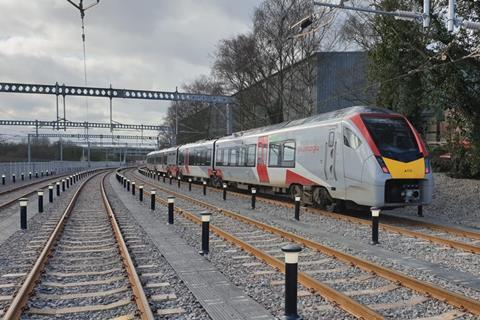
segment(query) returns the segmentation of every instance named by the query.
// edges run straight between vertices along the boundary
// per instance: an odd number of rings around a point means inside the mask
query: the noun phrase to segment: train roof
[[[337,110],[330,112],[319,114],[306,118],[288,121],[272,125],[267,126],[234,133],[232,135],[223,137],[218,140],[227,139],[225,140],[232,139],[248,135],[255,135],[267,132],[314,123],[319,123],[330,120],[335,119],[342,119],[349,116],[360,113],[390,114],[395,114],[395,113],[387,109],[375,107],[361,106],[356,106]]]
[[[147,157],[158,154],[171,151],[177,151],[175,150],[179,147],[172,147],[168,148],[159,150],[153,151],[147,154]]]
[[[212,144],[218,139],[214,139],[210,140],[201,140],[185,144],[184,144],[178,147],[181,149],[186,147],[189,148],[197,146],[202,146]]]

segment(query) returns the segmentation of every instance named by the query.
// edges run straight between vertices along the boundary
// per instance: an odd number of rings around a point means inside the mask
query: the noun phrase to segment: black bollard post
[[[5,185],[6,181],[6,178],[4,174],[2,174],[2,185]]]
[[[172,185],[172,181],[173,177],[171,174],[169,177],[169,184]]]
[[[14,174],[12,174],[12,182],[15,183],[16,183],[16,175]]]
[[[38,171],[36,171],[35,174],[35,178],[39,178]]]
[[[123,184],[124,188],[126,188],[127,180],[125,177],[123,180]]]
[[[66,179],[66,184],[67,190],[70,186],[70,181],[68,177]]]
[[[23,182],[25,177],[23,171],[21,174],[21,179]]]
[[[136,183],[134,182],[133,181],[131,187],[132,185],[132,195],[135,196]]]
[[[298,222],[300,215],[300,209],[301,197],[299,196],[295,196],[295,218]]]
[[[127,192],[131,191],[130,190],[130,180],[127,179]]]
[[[256,190],[255,188],[251,188],[251,208],[254,209],[255,209],[256,205]]]
[[[41,177],[45,176],[44,175],[43,169],[41,172]]]
[[[165,183],[165,179],[166,175],[164,172],[162,175],[163,179],[163,183]]]
[[[151,210],[155,210],[155,198],[156,192],[155,190],[151,190],[150,195],[151,193]]]
[[[56,182],[56,191],[57,197],[60,196],[60,182]]]
[[[40,190],[37,192],[38,196],[38,211],[39,213],[43,213],[43,198],[44,194],[43,190]]]
[[[181,187],[181,177],[179,176],[177,178],[178,182],[177,182],[179,190]]]
[[[167,198],[168,202],[168,224],[172,225],[173,223],[174,225],[174,205],[175,197],[171,196],[170,196]]]
[[[192,189],[192,180],[190,177],[188,180],[189,186],[188,190],[191,191]]]
[[[207,182],[205,181],[203,181],[203,193],[204,197],[206,194]]]
[[[423,217],[423,206],[421,205],[420,204],[417,208],[417,214],[419,217]]]
[[[209,253],[209,224],[211,217],[211,213],[206,211],[205,212],[201,212],[202,230],[202,251],[200,251],[201,256],[202,255],[208,255]]]
[[[26,198],[21,198],[19,199],[20,207],[20,226],[22,230],[26,230],[27,228],[27,211],[28,199]]]
[[[143,202],[143,188],[144,188],[143,186],[139,186],[139,201]]]
[[[29,180],[33,179],[32,178],[32,172],[29,172]]]
[[[300,319],[300,318],[297,312],[297,298],[298,264],[298,258],[301,247],[292,243],[281,248],[285,255],[285,319],[292,320]]]
[[[223,183],[223,200],[226,201],[227,193],[227,183]]]
[[[157,176],[157,180],[160,181],[160,172],[156,172]]]
[[[49,202],[52,203],[53,201],[53,185],[49,185],[48,187],[49,193]]]
[[[65,179],[60,180],[62,181],[62,192],[65,192],[66,191],[65,184],[66,184]]]
[[[379,237],[378,233],[379,231],[379,222],[380,210],[381,209],[373,207],[375,208],[371,208],[372,222],[372,244],[375,245],[379,243],[378,239]]]

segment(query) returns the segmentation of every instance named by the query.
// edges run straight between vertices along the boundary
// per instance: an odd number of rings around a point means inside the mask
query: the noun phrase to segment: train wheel
[[[335,201],[332,199],[330,195],[326,189],[322,187],[318,187],[313,190],[313,197],[312,195],[314,205],[319,208],[325,210],[330,211],[334,211],[335,207]]]
[[[223,184],[223,180],[220,177],[216,176],[211,176],[210,179],[211,182],[214,187],[218,188],[222,188]]]
[[[290,187],[290,191],[291,199],[294,200],[295,200],[295,197],[298,196],[302,198],[303,196],[303,187],[300,185],[291,185]]]

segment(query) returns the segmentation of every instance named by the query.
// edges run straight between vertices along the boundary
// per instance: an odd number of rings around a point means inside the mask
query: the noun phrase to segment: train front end
[[[431,203],[433,190],[433,178],[429,158],[424,144],[419,134],[406,118],[398,114],[385,114],[365,113],[357,116],[355,123],[368,143],[373,154],[366,169],[370,172],[365,173],[364,177],[373,190],[370,205],[385,208],[426,205]]]

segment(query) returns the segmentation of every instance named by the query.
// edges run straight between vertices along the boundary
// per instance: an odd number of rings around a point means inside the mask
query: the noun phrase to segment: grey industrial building
[[[375,104],[375,91],[368,83],[367,75],[368,63],[368,52],[354,51],[356,52],[318,52],[309,58],[286,69],[283,76],[293,80],[288,82],[284,89],[283,105],[282,110],[284,116],[279,119],[286,121],[356,105]],[[279,74],[274,74],[267,81],[263,81],[234,95],[239,103],[234,109],[233,114],[235,131],[243,130],[277,122],[269,116],[264,104],[277,104],[278,98],[274,92],[269,93],[265,100],[265,92],[268,92],[268,86],[275,82]],[[295,73],[304,72],[307,65],[310,71],[309,79],[297,80]],[[248,113],[254,114],[256,117],[248,117]],[[263,99],[258,99],[259,94],[263,95]]]

